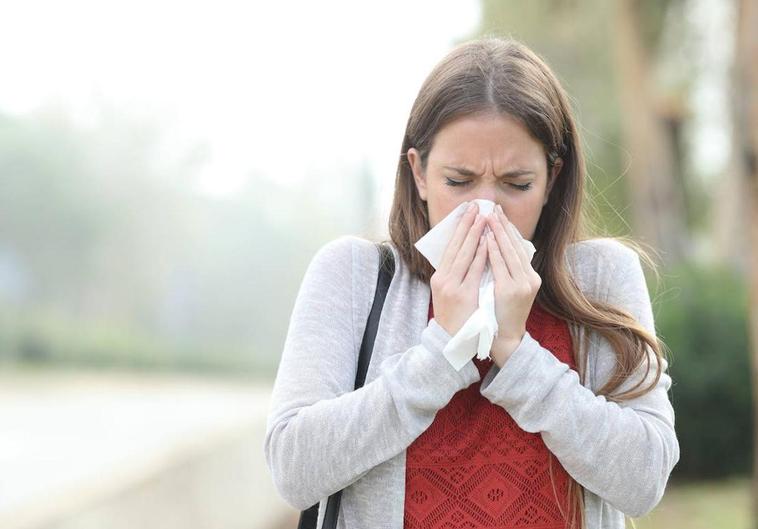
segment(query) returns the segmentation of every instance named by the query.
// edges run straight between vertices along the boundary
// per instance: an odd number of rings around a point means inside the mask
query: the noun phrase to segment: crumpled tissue
[[[494,288],[494,279],[488,259],[480,283],[477,309],[451,339],[443,350],[443,355],[456,370],[460,371],[468,361],[476,355],[480,360],[488,358],[492,343],[497,335],[498,327],[495,311]],[[436,270],[440,264],[443,254],[470,202],[466,202],[461,204],[417,241],[414,245]],[[492,212],[496,205],[493,201],[482,199],[475,199],[479,206],[479,213],[484,216]],[[531,241],[525,239],[516,229],[527,255],[531,261],[536,250]],[[492,230],[485,225],[484,234]],[[478,338],[476,342],[474,347],[474,338]]]

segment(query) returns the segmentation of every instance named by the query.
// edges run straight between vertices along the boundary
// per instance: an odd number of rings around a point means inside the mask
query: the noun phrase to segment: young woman
[[[546,63],[519,41],[490,37],[460,44],[437,65],[424,82],[412,108],[402,145],[388,232],[397,268],[386,298],[365,385],[353,391],[358,352],[375,291],[379,262],[374,242],[348,235],[325,244],[312,259],[298,293],[273,391],[264,448],[273,480],[283,498],[300,510],[321,501],[318,524],[321,528],[327,496],[343,488],[338,526],[346,529],[467,527],[474,528],[625,528],[625,516],[641,517],[658,505],[679,455],[664,347],[656,336],[650,299],[639,257],[645,253],[626,239],[588,236],[585,226],[585,167],[577,128],[565,93]],[[488,262],[494,275],[498,332],[487,360],[474,357],[461,370],[454,369],[441,352],[477,308],[480,279]],[[464,201],[473,207],[462,217],[436,271],[414,246],[415,242]],[[488,199],[499,205],[493,215],[478,215],[476,199]],[[534,244],[536,252],[530,262],[513,229]]]

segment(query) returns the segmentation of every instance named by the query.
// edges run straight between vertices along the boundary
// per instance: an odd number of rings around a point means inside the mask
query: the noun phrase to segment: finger
[[[446,270],[450,267],[460,249],[460,248],[474,221],[478,210],[478,203],[472,200],[473,209],[467,209],[465,213],[460,218],[458,224],[454,233],[446,247],[441,260],[439,268]]]
[[[523,278],[524,274],[519,256],[517,255],[516,250],[510,237],[506,232],[505,228],[499,216],[495,215],[489,218],[490,226],[493,232],[495,240],[502,256],[508,268],[511,277],[515,279]]]
[[[450,277],[461,283],[470,267],[476,251],[479,239],[482,234],[487,219],[478,213],[474,223],[471,227],[464,241],[449,270]]]
[[[488,252],[487,251],[486,236],[482,234],[479,238],[479,243],[477,249],[476,254],[464,280],[463,283],[475,282],[477,284],[481,282],[481,278],[486,265]]]
[[[488,256],[495,282],[502,285],[513,280],[509,272],[505,261],[497,245],[493,232],[489,232],[486,236],[488,252]]]
[[[507,234],[508,234],[517,254],[520,259],[523,271],[527,272],[531,266],[530,260],[523,245],[523,238],[514,224],[510,221],[500,205],[498,204],[495,209],[498,215],[499,216]]]
[[[523,240],[524,240],[513,223],[509,222],[505,231],[509,231],[518,255],[519,255],[524,272],[528,272],[531,267],[531,263],[524,246]]]

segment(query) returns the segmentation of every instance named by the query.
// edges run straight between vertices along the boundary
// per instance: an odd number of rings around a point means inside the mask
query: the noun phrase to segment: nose
[[[476,198],[489,200],[493,202],[497,203],[497,191],[496,184],[492,183],[482,183],[477,190],[477,196]]]

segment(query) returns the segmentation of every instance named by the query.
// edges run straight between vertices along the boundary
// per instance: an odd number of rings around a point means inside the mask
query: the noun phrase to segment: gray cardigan
[[[397,269],[386,298],[364,387],[354,390],[357,356],[376,287],[378,254],[373,242],[347,234],[323,245],[310,262],[295,301],[273,390],[263,449],[273,481],[280,495],[299,511],[321,501],[317,528],[321,528],[327,496],[343,488],[338,527],[345,529],[403,529],[406,448],[430,426],[436,414],[459,391],[480,380],[479,371],[471,360],[457,372],[440,353],[451,337],[433,318],[427,324],[430,286],[411,275],[392,246]],[[545,445],[558,459],[566,471],[585,488],[587,529],[625,529],[625,515],[638,518],[650,512],[661,500],[671,471],[679,459],[679,446],[674,427],[674,412],[667,393],[671,385],[667,361],[655,390],[619,405],[593,393],[609,378],[616,359],[608,341],[593,332],[588,333],[590,344],[582,383],[577,372],[556,358],[527,332],[501,370],[494,363],[481,382],[481,394],[493,403],[503,407],[525,432],[540,432]],[[626,309],[649,331],[655,333],[651,303],[638,253],[610,237],[573,243],[565,253],[569,268],[582,293]],[[636,375],[621,386],[624,390],[645,374],[645,361]],[[654,378],[656,363],[650,350],[652,364],[647,380]],[[579,329],[570,323],[572,335]]]

